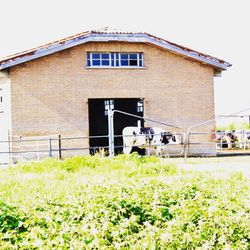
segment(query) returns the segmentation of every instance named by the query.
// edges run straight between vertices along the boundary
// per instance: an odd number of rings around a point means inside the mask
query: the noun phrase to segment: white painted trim
[[[144,67],[134,66],[114,66],[116,67],[112,66],[87,66],[84,68],[89,69],[117,69],[115,70],[122,69],[145,69],[148,67],[142,66]]]

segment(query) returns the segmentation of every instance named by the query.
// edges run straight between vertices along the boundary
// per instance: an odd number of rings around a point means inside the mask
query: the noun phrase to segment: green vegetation
[[[245,122],[243,123],[238,124],[231,122],[233,123],[231,123],[227,125],[221,126],[223,125],[219,126],[216,126],[216,130],[225,131],[229,130],[230,131],[231,131],[239,129],[249,130],[250,128],[250,124]]]
[[[249,130],[250,128],[250,124],[248,123],[243,123],[242,128],[242,129]]]
[[[230,123],[230,124],[222,126],[216,126],[216,130],[225,131],[229,130],[230,131],[237,130],[235,129],[240,129],[240,126],[238,126],[234,123]]]
[[[133,153],[131,156],[120,155],[113,159],[94,156],[75,157],[61,162],[53,159],[47,160],[41,163],[32,163],[8,168],[0,171],[0,249],[250,249],[250,227],[249,180],[243,178],[243,174],[221,175],[215,177],[211,174],[180,170],[176,166],[156,157],[141,157]]]

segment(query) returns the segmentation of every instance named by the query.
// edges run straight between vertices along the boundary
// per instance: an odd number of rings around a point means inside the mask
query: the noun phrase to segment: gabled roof
[[[120,42],[143,43],[154,45],[163,49],[165,49],[173,53],[178,54],[187,58],[195,60],[213,67],[218,71],[226,70],[231,64],[223,60],[202,53],[177,44],[155,36],[142,32],[121,32],[104,30],[102,31],[89,31],[81,33],[41,46],[6,57],[0,60],[0,70],[3,69],[9,68],[13,66],[57,52],[63,50],[82,44],[89,42],[114,42],[112,41]]]

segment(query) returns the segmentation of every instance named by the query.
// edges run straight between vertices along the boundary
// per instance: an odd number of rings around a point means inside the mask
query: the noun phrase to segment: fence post
[[[245,130],[241,131],[243,132],[243,135],[241,137],[243,141],[243,147],[245,151],[246,149],[246,145],[245,134]],[[247,137],[247,134],[246,135]]]
[[[58,135],[58,154],[59,160],[62,160],[62,154],[61,141],[61,135]]]
[[[49,157],[52,157],[52,140],[53,139],[49,138]]]
[[[223,132],[220,132],[220,150],[222,153],[223,149]]]
[[[40,161],[40,154],[39,141],[38,136],[36,139],[36,150],[37,156],[37,160]]]
[[[21,162],[23,162],[23,148],[22,141],[22,137],[21,136],[19,137],[20,143],[20,148],[19,148],[20,150],[19,155],[21,151]]]
[[[10,130],[8,130],[8,143],[9,157],[9,164],[12,164],[12,153],[11,150],[12,152],[11,145],[11,139]]]
[[[189,139],[190,131],[182,133],[184,134],[184,161],[186,165],[187,161],[187,160],[189,148]]]
[[[108,109],[108,127],[109,143],[109,157],[114,157],[114,113],[112,109]]]

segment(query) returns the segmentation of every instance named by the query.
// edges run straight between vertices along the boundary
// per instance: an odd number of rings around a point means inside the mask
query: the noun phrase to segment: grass
[[[249,180],[239,173],[229,174],[226,178],[214,177],[211,173],[180,170],[175,164],[155,157],[141,157],[133,153],[130,157],[121,155],[113,159],[94,156],[73,157],[60,162],[54,159],[50,159],[40,163],[31,163],[8,168],[0,171],[0,249],[214,249],[250,249],[250,229]]]

